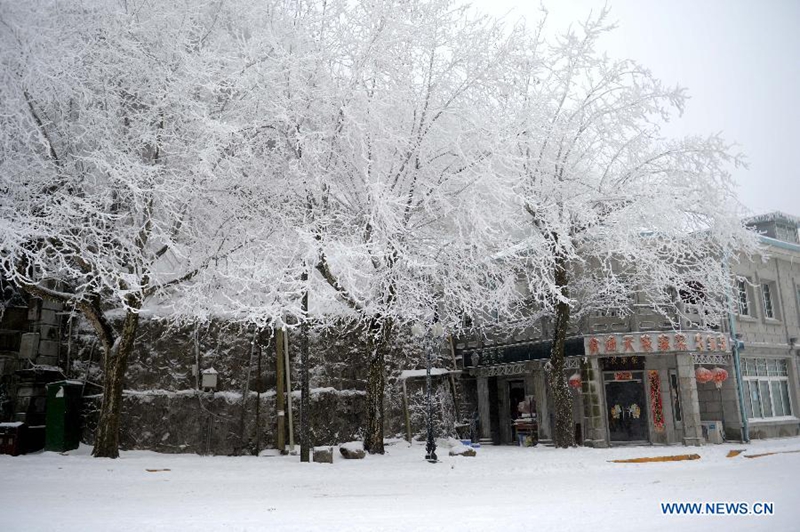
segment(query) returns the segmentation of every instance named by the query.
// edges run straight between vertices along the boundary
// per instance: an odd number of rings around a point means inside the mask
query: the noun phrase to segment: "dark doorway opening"
[[[507,443],[516,443],[518,439],[516,428],[513,422],[522,416],[519,406],[525,399],[525,391],[524,380],[512,380],[508,382],[509,404],[509,414],[512,428],[511,441]]]
[[[498,380],[497,377],[489,377],[488,382],[488,391],[490,410],[489,408],[490,420],[491,437],[493,445],[500,445],[501,441],[500,424],[499,405]]]
[[[604,376],[606,395],[606,404],[609,427],[610,442],[640,442],[648,440],[648,421],[643,376],[643,372],[618,371],[616,372],[606,372]]]

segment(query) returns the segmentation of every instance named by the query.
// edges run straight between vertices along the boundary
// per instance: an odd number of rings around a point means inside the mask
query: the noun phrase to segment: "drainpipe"
[[[732,287],[726,291],[726,295],[728,310],[728,316],[732,353],[736,383],[737,394],[741,421],[741,438],[744,443],[750,443],[749,426],[746,412],[743,392],[741,366],[739,351],[739,341],[736,335],[736,326],[734,316],[734,309],[731,294]],[[724,261],[727,277],[731,278],[727,254],[725,255]]]

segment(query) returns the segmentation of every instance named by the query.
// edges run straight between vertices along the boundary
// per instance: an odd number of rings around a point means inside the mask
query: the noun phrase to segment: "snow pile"
[[[364,451],[363,442],[359,441],[352,441],[340,445],[339,448],[352,452]]]
[[[419,377],[424,377],[428,374],[426,369],[418,369],[416,370],[405,370],[401,372],[398,378],[402,380]],[[441,368],[431,368],[431,376],[437,376],[449,374],[450,372],[449,370]]]

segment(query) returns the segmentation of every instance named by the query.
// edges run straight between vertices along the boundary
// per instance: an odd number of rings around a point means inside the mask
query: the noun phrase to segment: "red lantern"
[[[712,381],[714,379],[714,375],[711,371],[704,367],[698,367],[695,372],[697,381],[702,384]]]
[[[728,377],[728,373],[724,368],[716,367],[711,370],[713,380],[717,388],[721,388],[722,384]]]
[[[581,377],[580,373],[576,372],[570,377],[568,381],[570,386],[576,390],[581,388],[582,384]]]

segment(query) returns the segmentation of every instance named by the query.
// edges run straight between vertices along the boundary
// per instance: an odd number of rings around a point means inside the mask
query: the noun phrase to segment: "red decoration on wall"
[[[624,335],[623,338],[624,348],[624,352],[635,352],[635,348],[633,346],[633,336],[629,335]]]
[[[615,353],[617,350],[617,340],[615,336],[608,336],[605,342],[605,353]]]
[[[716,351],[717,349],[717,341],[715,337],[711,336],[708,339],[709,352],[710,351]]]
[[[589,346],[590,354],[595,355],[599,354],[599,350],[600,344],[599,340],[595,337],[591,337],[589,341]]]
[[[675,346],[676,350],[681,351],[686,351],[688,350],[686,342],[686,337],[682,334],[675,334]]]
[[[728,377],[728,373],[724,368],[716,367],[711,370],[713,380],[717,388],[721,388],[722,384]]]
[[[614,373],[614,380],[617,381],[625,381],[632,380],[632,372],[628,371],[620,371]]]
[[[697,333],[694,338],[695,342],[695,349],[698,351],[704,351],[705,349],[705,345],[704,340],[701,334]]]
[[[577,372],[570,376],[569,381],[568,380],[570,386],[575,389],[580,389],[582,385],[581,374]]]
[[[658,347],[659,351],[669,351],[670,346],[669,345],[669,338],[666,334],[662,334],[658,336]]]
[[[713,373],[705,367],[698,367],[695,372],[697,381],[702,384],[709,382],[714,379]]]
[[[648,374],[650,389],[650,402],[653,422],[656,432],[663,432],[665,427],[663,415],[663,409],[661,396],[659,372],[656,370],[649,370]]]
[[[650,335],[641,335],[640,339],[641,351],[644,352],[652,352],[652,341]]]
[[[727,347],[726,340],[724,336],[720,336],[717,341],[717,345],[720,351],[727,351]]]

